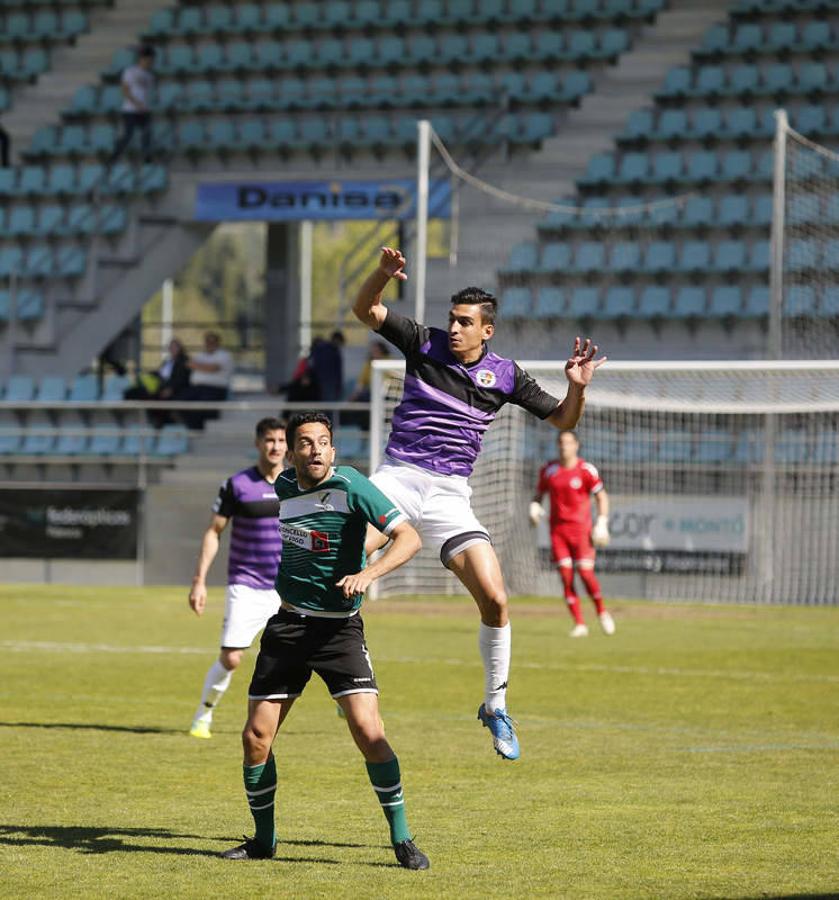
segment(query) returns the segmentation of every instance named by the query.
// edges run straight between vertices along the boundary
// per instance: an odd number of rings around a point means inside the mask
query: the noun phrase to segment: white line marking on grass
[[[591,673],[607,673],[694,678],[718,678],[730,680],[748,681],[814,683],[839,683],[839,675],[811,674],[720,669],[710,670],[611,664],[583,663],[579,664],[514,661],[513,668]],[[159,645],[118,645],[78,642],[28,641],[0,641],[0,650],[19,652],[41,651],[46,652],[135,654],[205,654],[211,651],[212,647],[165,646]],[[377,663],[417,665],[427,666],[433,664],[460,667],[477,667],[481,665],[478,659],[447,658],[376,655]]]
[[[820,745],[806,744],[760,744],[733,746],[727,746],[693,747],[685,748],[688,753],[735,753],[793,751],[814,751],[835,750],[839,749],[839,743],[834,742]]]

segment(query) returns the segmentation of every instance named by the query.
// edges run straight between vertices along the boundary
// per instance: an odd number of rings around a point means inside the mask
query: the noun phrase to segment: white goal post
[[[587,407],[578,429],[582,457],[598,467],[611,498],[611,545],[598,553],[598,570],[607,596],[734,602],[839,604],[839,361],[806,361],[608,363],[600,369],[587,393]],[[510,594],[561,596],[561,587],[547,548],[547,531],[530,529],[527,512],[540,466],[556,454],[556,430],[516,407],[507,405],[487,433],[471,483],[475,513],[491,533]],[[392,413],[401,396],[405,363],[385,360],[374,362],[371,397],[371,472],[379,464],[389,433]],[[459,583],[425,547],[411,563],[381,580],[377,595],[462,593]],[[546,390],[562,398],[566,384],[562,362],[520,362]]]

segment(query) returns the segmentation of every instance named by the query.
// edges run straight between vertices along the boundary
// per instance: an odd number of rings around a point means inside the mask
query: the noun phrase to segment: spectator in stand
[[[314,340],[309,356],[309,367],[320,389],[320,399],[324,401],[337,401],[341,399],[343,392],[343,347],[345,343],[344,334],[337,329],[332,334],[329,340],[319,337]]]
[[[124,70],[121,76],[123,132],[115,147],[108,163],[112,164],[124,153],[132,139],[135,130],[140,131],[143,157],[145,162],[150,162],[152,157],[152,137],[150,103],[155,80],[152,70],[155,52],[151,46],[145,45],[139,49],[137,62]]]
[[[172,400],[183,395],[189,386],[191,371],[189,367],[189,358],[182,343],[177,339],[171,339],[168,352],[155,372],[140,375],[135,385],[125,391],[124,396],[125,400],[162,401]],[[172,420],[170,412],[149,412],[148,416],[153,425],[158,428]]]
[[[0,123],[0,166],[7,168],[10,164],[10,138],[8,133]]]
[[[188,363],[191,374],[189,387],[173,398],[201,402],[225,401],[228,397],[234,365],[233,359],[230,353],[221,347],[221,338],[217,332],[207,332],[204,336],[204,351],[194,354]],[[196,430],[203,429],[206,420],[219,417],[217,411],[202,410],[186,413],[184,418],[189,428]]]
[[[369,402],[371,397],[372,364],[373,360],[389,359],[390,355],[389,349],[383,341],[375,341],[369,346],[368,357],[359,375],[349,400],[355,402]],[[355,424],[366,430],[369,430],[369,412],[344,412],[343,417],[346,424]]]

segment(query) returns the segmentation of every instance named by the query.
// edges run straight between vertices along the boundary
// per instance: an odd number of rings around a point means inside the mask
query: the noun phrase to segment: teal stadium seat
[[[815,315],[817,306],[815,291],[811,285],[796,284],[787,287],[784,298],[783,313],[784,317],[807,317]]]
[[[535,317],[542,320],[547,319],[554,319],[566,316],[568,312],[566,298],[566,291],[558,287],[546,287],[539,288],[539,291],[535,311]]]
[[[719,317],[739,316],[742,308],[742,297],[740,288],[735,285],[719,285],[714,287],[711,293],[710,306],[710,314]]]
[[[610,271],[626,274],[634,272],[641,267],[641,247],[636,241],[622,241],[614,244],[611,249],[608,267]],[[607,293],[607,311],[609,305]]]
[[[605,267],[605,249],[602,243],[595,241],[585,241],[577,247],[570,270],[582,274],[600,273]]]
[[[573,252],[571,247],[568,243],[553,242],[543,245],[541,253],[541,259],[537,267],[535,259],[532,266],[533,270],[538,269],[544,272],[561,272],[571,269]]]
[[[696,286],[681,286],[676,293],[673,315],[680,318],[701,317],[705,315],[706,311],[706,295],[705,288]]]
[[[683,243],[678,256],[677,271],[688,274],[704,274],[710,267],[710,245],[704,240],[688,240]]]
[[[659,434],[657,451],[658,461],[665,463],[688,463],[692,461],[693,455],[693,435],[690,431],[673,429]]]
[[[41,380],[34,398],[35,402],[49,403],[62,402],[66,399],[67,391],[67,385],[63,376],[44,376]]]
[[[650,241],[644,253],[642,261],[642,271],[648,274],[657,275],[665,274],[675,269],[676,259],[675,245],[671,241],[660,240]]]
[[[670,313],[670,291],[668,287],[655,285],[648,285],[643,288],[639,301],[639,316],[646,318],[667,317]]]
[[[506,288],[503,294],[501,305],[501,313],[504,318],[523,318],[530,315],[533,305],[530,289],[526,287],[517,287],[515,288]]]
[[[577,286],[572,289],[569,307],[569,312],[571,316],[578,318],[588,318],[598,314],[599,310],[599,293],[598,289],[593,287]]]
[[[189,444],[187,431],[185,427],[181,425],[164,425],[153,449],[153,455],[160,457],[172,457],[187,452],[189,448]]]
[[[538,261],[539,248],[535,243],[529,242],[525,242],[514,245],[510,252],[505,271],[514,272],[531,272],[536,270]]]
[[[97,374],[92,373],[77,375],[74,379],[69,392],[68,400],[72,402],[91,402],[99,400],[99,387]]]
[[[730,275],[734,275],[744,270],[746,266],[747,256],[746,244],[739,240],[722,240],[715,248],[712,267],[713,271]]]
[[[626,286],[610,286],[606,293],[604,306],[602,312],[603,316],[614,318],[629,317],[634,315],[636,307],[634,290]]]
[[[714,204],[712,198],[707,196],[693,195],[686,201],[681,217],[681,224],[685,227],[691,229],[709,229],[714,221]]]

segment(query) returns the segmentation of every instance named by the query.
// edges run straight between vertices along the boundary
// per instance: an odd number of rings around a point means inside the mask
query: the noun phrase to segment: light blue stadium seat
[[[22,286],[18,289],[16,300],[17,314],[17,318],[22,321],[33,321],[43,317],[45,309],[45,302],[43,293],[39,288],[31,286]]]
[[[717,222],[722,228],[742,228],[750,222],[750,205],[748,196],[739,195],[724,195],[719,203]]]
[[[37,393],[34,399],[38,402],[61,402],[66,399],[67,389],[67,385],[63,376],[44,376],[39,384]]]
[[[794,123],[794,127],[800,132],[809,136],[819,135],[827,131],[827,109],[823,106],[806,105],[799,108],[793,117]]]
[[[767,227],[771,225],[773,214],[773,199],[771,195],[760,195],[753,201],[752,216],[752,224],[758,227]]]
[[[561,317],[567,314],[567,308],[566,293],[562,288],[556,287],[541,287],[539,291],[535,311],[535,315],[537,319],[553,319]]]
[[[745,429],[736,434],[734,445],[734,461],[743,465],[750,465],[762,462],[765,448],[763,431],[755,429]]]
[[[213,5],[208,8],[206,12],[206,19],[205,24],[206,30],[219,35],[225,36],[235,29],[234,9],[232,6],[218,5]]]
[[[224,152],[235,149],[237,142],[236,132],[234,122],[229,117],[210,119],[206,124],[206,141],[208,146],[213,149]]]
[[[705,464],[717,464],[730,462],[733,456],[733,436],[731,432],[725,429],[711,428],[700,432],[695,450],[695,458],[697,462]]]
[[[679,109],[666,109],[660,114],[655,131],[653,136],[659,140],[670,140],[683,138],[688,131],[688,119],[686,111]]]
[[[52,452],[56,442],[56,429],[47,417],[38,414],[29,417],[20,450],[21,455],[36,456],[42,456]]]
[[[629,429],[624,433],[620,457],[626,463],[648,463],[652,457],[652,447],[653,433],[649,430]]]
[[[4,399],[9,402],[28,402],[35,399],[36,389],[35,379],[28,375],[11,375],[7,383]]]
[[[89,402],[96,401],[99,396],[99,390],[98,377],[92,373],[76,375],[70,390],[68,400],[75,402]]]
[[[262,23],[266,31],[285,33],[290,27],[292,18],[290,5],[286,3],[273,3],[264,5]]]
[[[57,431],[57,438],[53,452],[59,456],[77,456],[82,455],[88,450],[89,432],[79,417],[66,414],[61,418]]]
[[[9,210],[7,223],[4,231],[6,235],[13,238],[18,237],[30,237],[34,235],[36,231],[36,211],[35,207],[27,205],[18,205],[13,207]]]
[[[673,98],[686,97],[691,93],[693,84],[693,74],[690,68],[685,66],[679,66],[669,70],[666,76],[660,95]]]
[[[14,274],[21,274],[23,267],[23,251],[20,246],[14,245],[0,248],[0,276],[7,277]]]
[[[642,109],[632,111],[629,116],[625,127],[621,135],[622,139],[633,141],[641,140],[645,141],[651,138],[654,132],[654,112],[650,109]]]
[[[786,250],[786,264],[790,271],[799,272],[814,270],[819,267],[821,260],[821,244],[818,240],[798,238],[789,241]]]
[[[599,293],[597,288],[577,286],[572,290],[570,299],[569,310],[570,315],[579,318],[591,317],[597,314],[599,310]]]
[[[523,242],[515,245],[511,250],[508,261],[505,268],[509,271],[525,271],[529,272],[537,269],[539,250],[538,245],[532,242]]]
[[[183,101],[190,111],[195,112],[205,112],[213,109],[215,105],[215,92],[214,85],[209,81],[202,79],[188,81],[186,88],[186,94]]]
[[[649,274],[662,274],[671,271],[675,268],[676,258],[675,245],[669,241],[658,240],[650,242],[643,256],[642,267],[643,271]]]
[[[764,45],[764,49],[776,52],[780,50],[789,51],[796,41],[797,35],[796,23],[792,22],[775,21],[769,23],[768,31]]]
[[[723,131],[723,117],[720,109],[713,107],[703,107],[693,111],[691,115],[691,133],[697,140],[718,139]]]
[[[541,256],[538,267],[541,271],[554,272],[561,272],[571,268],[573,251],[569,244],[561,242],[550,242],[542,247]]]
[[[260,6],[254,3],[242,3],[235,6],[235,23],[234,27],[236,32],[254,33],[259,32],[262,28],[262,10]]]
[[[674,315],[681,318],[696,317],[704,316],[706,312],[706,294],[704,288],[696,286],[683,286],[678,289],[675,299]]]
[[[641,265],[641,246],[635,241],[622,241],[614,244],[610,253],[608,266],[609,270],[622,273],[629,272],[633,272],[639,269]],[[609,305],[607,294],[607,310]]]
[[[839,442],[835,431],[819,431],[811,445],[811,452],[810,461],[817,465],[836,465],[839,461]]]
[[[689,180],[702,183],[715,180],[718,171],[719,161],[717,154],[711,151],[695,151],[689,154],[687,161],[687,176]]]
[[[153,455],[161,457],[172,457],[187,451],[189,447],[188,435],[185,427],[181,425],[164,425],[161,431],[156,444],[153,449]]]
[[[835,50],[835,42],[831,29],[831,25],[828,21],[818,20],[806,22],[801,30],[800,39],[798,46],[803,51],[809,53],[829,48],[833,45]]]
[[[816,311],[816,296],[813,287],[809,285],[796,284],[787,287],[785,292],[783,314],[789,317],[812,316]]]
[[[752,107],[742,107],[738,106],[726,110],[724,116],[723,135],[728,138],[738,139],[751,138],[757,136],[759,132],[758,120],[756,110]]]
[[[526,287],[506,288],[502,296],[501,309],[501,313],[504,318],[524,318],[531,314],[533,303],[530,289]]]
[[[677,271],[685,273],[704,273],[710,266],[710,247],[707,241],[699,240],[688,240],[683,243],[678,256]]]
[[[681,215],[681,223],[684,227],[692,229],[704,229],[709,228],[714,220],[714,206],[712,198],[706,196],[694,195],[687,200]]]
[[[730,44],[730,36],[728,24],[718,23],[713,25],[705,31],[702,41],[701,48],[703,55],[710,55],[717,54],[728,51]]]
[[[730,96],[745,97],[758,92],[760,87],[760,70],[756,65],[737,65],[728,76],[728,82],[723,93]],[[716,90],[711,93],[718,93]]]
[[[609,153],[600,153],[591,157],[588,164],[586,175],[580,180],[580,184],[595,186],[608,183],[614,179],[616,174],[615,158],[613,154]]]
[[[820,62],[806,62],[801,65],[798,70],[796,84],[799,91],[810,96],[819,95],[827,89],[829,82],[829,75],[828,70],[825,64]]]
[[[719,285],[714,287],[711,293],[710,306],[710,311],[711,315],[723,317],[728,316],[739,316],[742,309],[742,295],[739,287],[735,285]]]
[[[130,379],[126,376],[114,375],[108,377],[104,382],[101,400],[107,403],[121,402],[125,391],[130,385]]]
[[[724,69],[720,66],[704,66],[697,71],[693,88],[690,90],[690,95],[699,97],[701,96],[718,95],[723,93],[726,85],[726,74]]]
[[[662,317],[670,315],[670,290],[667,286],[649,285],[644,287],[641,293],[639,303],[639,315],[648,318]]]
[[[740,272],[746,268],[747,254],[745,243],[738,240],[724,240],[717,244],[715,248],[712,269],[717,272],[732,274]]]
[[[768,316],[770,298],[769,289],[766,285],[755,285],[751,287],[746,295],[746,300],[744,311],[745,316],[754,318]]]
[[[635,312],[636,307],[634,290],[630,287],[624,286],[610,286],[606,292],[602,314],[607,317],[615,318],[632,316]]]
[[[756,23],[745,23],[740,25],[736,28],[731,47],[739,54],[744,55],[751,52],[760,51],[763,47],[765,40],[761,25]]]
[[[613,180],[619,184],[631,184],[646,180],[650,170],[650,157],[645,153],[628,153],[622,159],[616,176]]]
[[[584,273],[593,273],[602,271],[605,265],[605,248],[602,243],[594,241],[585,241],[577,247],[571,267],[573,271]]]
[[[679,180],[682,174],[683,166],[683,158],[681,153],[677,152],[666,152],[664,153],[659,153],[653,156],[650,180],[654,183],[659,184],[665,184]]]
[[[93,425],[88,446],[88,452],[93,455],[102,456],[116,455],[120,447],[122,436],[122,430],[114,421],[109,422],[99,422]]]
[[[752,174],[753,168],[753,160],[751,154],[747,151],[734,150],[728,152],[723,156],[721,166],[721,176],[724,180],[731,181],[737,181],[748,180]]]
[[[793,69],[789,64],[783,63],[777,63],[765,67],[762,72],[762,79],[761,92],[772,96],[786,94],[790,92],[795,82],[795,74]]]

